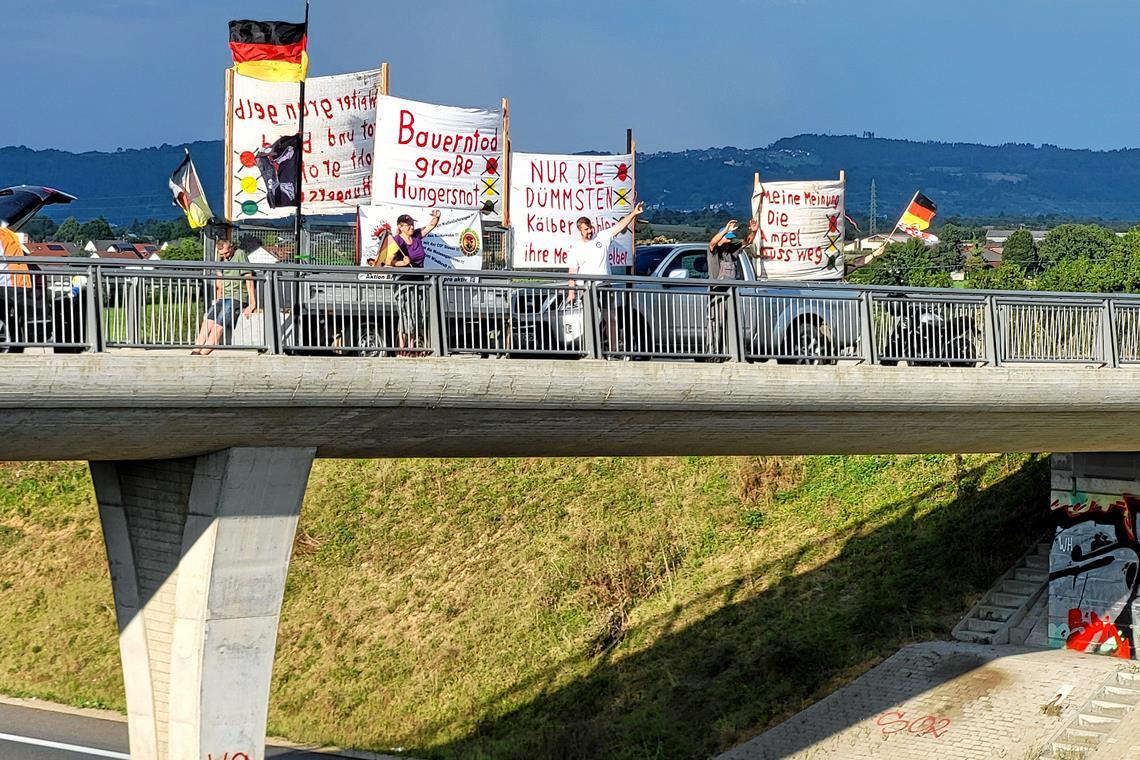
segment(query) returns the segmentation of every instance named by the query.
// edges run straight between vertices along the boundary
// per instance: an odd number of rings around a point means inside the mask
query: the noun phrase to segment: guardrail
[[[254,350],[265,353],[373,357],[396,356],[452,356],[582,358],[621,360],[763,361],[812,364],[854,361],[872,364],[975,367],[1020,363],[1074,364],[1113,367],[1140,364],[1140,296],[944,290],[817,284],[574,276],[542,272],[369,269],[359,267],[53,259],[0,259],[0,354],[36,347],[68,352],[134,349],[196,352]]]

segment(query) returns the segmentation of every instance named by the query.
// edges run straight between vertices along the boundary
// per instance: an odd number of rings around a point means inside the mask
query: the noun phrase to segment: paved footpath
[[[819,760],[990,760],[996,758],[1030,760],[1047,746],[1047,740],[1118,670],[1136,665],[1127,661],[1066,651],[978,645],[956,642],[931,642],[908,646],[859,679],[751,741],[720,756],[720,760],[766,760],[786,757]],[[1140,717],[1133,712],[1095,756],[1097,760],[1140,759]],[[1056,698],[1061,714],[1047,714],[1042,708]]]

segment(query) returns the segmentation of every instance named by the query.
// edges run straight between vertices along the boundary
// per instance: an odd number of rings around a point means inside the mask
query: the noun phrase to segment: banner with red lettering
[[[337,214],[354,212],[357,205],[371,202],[372,169],[376,124],[378,70],[307,79],[306,87],[302,214]],[[235,222],[280,218],[294,214],[295,207],[272,208],[265,173],[265,152],[278,138],[298,133],[299,83],[270,82],[234,74],[228,141],[231,197],[227,202],[229,218]]]
[[[431,269],[479,270],[482,266],[482,229],[481,214],[477,211],[444,208],[440,210],[440,222],[423,240],[426,259],[423,267]],[[406,214],[413,216],[416,228],[421,228],[430,222],[430,214],[423,208],[382,204],[358,207],[358,224],[360,239],[360,263],[365,265],[379,255],[380,246],[386,235],[395,233],[399,216]]]
[[[591,219],[598,231],[612,227],[633,209],[635,182],[632,155],[553,155],[513,153],[511,158],[510,191],[511,222],[513,234],[513,268],[568,268],[567,256],[570,245],[581,236],[575,222],[583,216]],[[610,251],[610,267],[632,266],[633,232],[626,232],[616,237]]]
[[[503,116],[501,111],[434,105],[382,95],[379,100],[377,146],[373,180],[375,202],[427,208],[452,208],[484,211],[489,218],[500,219],[502,214]]]
[[[785,280],[838,280],[844,276],[843,250],[845,229],[844,182],[837,181],[764,182],[753,195],[753,212],[760,225],[758,247],[757,272],[762,279]]]

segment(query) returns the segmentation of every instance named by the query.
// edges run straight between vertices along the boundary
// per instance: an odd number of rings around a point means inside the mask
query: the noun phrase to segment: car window
[[[648,276],[653,274],[657,269],[660,264],[673,249],[671,246],[646,246],[637,249],[635,258],[633,275],[638,276]]]
[[[668,277],[672,271],[687,270],[689,279],[708,279],[708,261],[706,252],[698,250],[685,252],[674,258],[663,272],[663,276]]]

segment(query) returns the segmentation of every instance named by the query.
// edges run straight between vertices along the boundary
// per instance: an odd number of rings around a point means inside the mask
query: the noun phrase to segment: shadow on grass
[[[617,660],[613,648],[592,659],[589,674],[568,684],[553,687],[558,672],[545,673],[515,689],[540,693],[517,710],[483,722],[470,736],[442,747],[408,749],[411,756],[482,758],[684,758],[712,756],[762,732],[828,694],[909,642],[945,638],[975,598],[1048,528],[1049,459],[1037,456],[987,489],[978,489],[985,468],[961,473],[956,499],[919,515],[929,492],[890,506],[835,538],[844,545],[838,556],[822,566],[796,574],[797,556],[752,569],[756,575],[778,569],[781,580],[751,597],[741,583],[732,583],[707,595],[724,600],[721,609],[679,630],[672,625],[681,610],[646,625],[666,631],[645,650]],[[897,692],[862,705],[863,717],[872,718],[900,700]],[[831,734],[804,735],[804,748]],[[510,693],[489,697],[488,704],[501,703]],[[898,515],[885,525],[876,525],[887,514]]]

